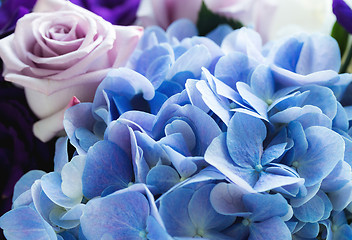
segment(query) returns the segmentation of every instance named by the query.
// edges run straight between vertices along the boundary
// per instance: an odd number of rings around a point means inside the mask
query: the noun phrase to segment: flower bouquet
[[[3,62],[3,78],[24,89],[26,107],[33,111],[38,121],[32,127],[39,145],[53,139],[55,150],[51,149],[53,169],[44,168],[40,162],[18,180],[13,190],[12,207],[0,217],[0,225],[7,239],[88,239],[152,239],[156,240],[201,238],[218,240],[237,239],[283,240],[296,239],[352,239],[352,129],[351,74],[347,72],[352,53],[345,20],[352,17],[352,9],[343,1],[334,1],[334,11],[339,22],[334,25],[332,35],[303,30],[305,26],[320,25],[312,20],[303,24],[279,26],[278,17],[294,6],[311,18],[310,5],[304,1],[180,1],[120,1],[115,5],[110,1],[90,1],[37,0],[32,11],[18,20],[15,28],[7,26],[0,43],[0,56]],[[335,18],[328,14],[323,18],[317,18],[322,24],[318,31],[331,30]],[[327,6],[320,0],[311,9]],[[31,128],[20,123],[17,128]],[[35,162],[28,156],[27,162]],[[14,151],[23,151],[19,146]],[[326,13],[333,13],[328,7]]]

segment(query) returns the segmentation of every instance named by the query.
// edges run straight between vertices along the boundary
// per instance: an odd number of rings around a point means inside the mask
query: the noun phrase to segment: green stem
[[[340,73],[346,73],[347,71],[347,69],[350,63],[351,63],[352,57],[352,45],[350,45],[349,51],[347,56],[343,64],[340,69]]]

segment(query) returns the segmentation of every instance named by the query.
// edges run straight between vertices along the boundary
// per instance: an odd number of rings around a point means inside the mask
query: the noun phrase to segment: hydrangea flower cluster
[[[352,132],[349,122],[352,118],[352,106],[344,106],[339,102],[347,93],[346,88],[352,80],[352,74],[338,74],[341,58],[336,40],[324,35],[295,35],[263,46],[259,34],[247,28],[232,31],[222,25],[206,37],[199,37],[195,26],[186,19],[174,23],[165,31],[158,27],[147,28],[127,66],[112,70],[97,88],[93,103],[79,103],[65,112],[64,126],[68,137],[58,139],[56,146],[54,172],[32,171],[24,175],[16,185],[13,200],[13,209],[0,218],[0,226],[8,239],[184,239],[200,238],[222,240],[233,239],[352,239],[352,230],[349,221],[352,210]],[[67,150],[68,138],[76,151],[71,157]]]

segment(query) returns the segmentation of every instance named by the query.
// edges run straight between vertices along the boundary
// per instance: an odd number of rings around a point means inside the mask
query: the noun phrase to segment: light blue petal
[[[150,216],[148,216],[147,221],[147,226],[146,231],[147,229],[147,235],[148,239],[153,240],[161,240],[159,239],[167,240],[171,240],[173,239],[167,232],[164,227],[163,227],[156,221],[154,217]]]
[[[208,49],[203,45],[196,45],[190,49],[184,54],[178,58],[174,64],[172,66],[167,76],[166,75],[167,79],[171,79],[178,73],[187,71],[192,73],[196,78],[200,77],[201,73],[201,67],[206,67],[210,65],[211,61],[211,57]]]
[[[350,182],[349,181],[344,187],[339,190],[338,191],[329,193],[329,197],[331,202],[333,206],[333,210],[338,212],[341,211],[349,205],[352,201],[352,183]]]
[[[216,185],[213,189],[210,194],[210,201],[214,209],[218,212],[225,215],[230,214],[236,216],[247,216],[247,210],[243,204],[242,199],[243,194],[248,192],[235,184],[228,184],[223,182]]]
[[[274,63],[282,68],[283,68],[292,72],[296,72],[296,68],[303,46],[304,43],[296,38],[289,38],[289,39],[282,43],[282,44],[277,50],[275,53]]]
[[[302,87],[301,86],[300,91],[305,92],[303,91],[308,91],[310,92],[308,96],[304,101],[303,104],[306,105],[311,105],[319,107],[325,115],[327,115],[330,119],[334,119],[336,115],[337,111],[337,101],[335,96],[331,89],[322,86],[312,85],[314,86],[310,86]]]
[[[177,152],[171,148],[167,146],[164,146],[163,148],[168,155],[170,159],[170,160],[182,178],[185,179],[189,177],[195,173],[198,169],[197,165],[192,161],[192,159],[185,157]]]
[[[86,154],[86,150],[85,152],[80,146],[78,141],[75,136],[75,130],[78,128],[85,128],[89,130],[92,129],[96,121],[97,120],[93,117],[92,110],[92,103],[80,103],[66,110],[65,113],[63,123],[66,132],[70,140],[70,142],[76,149],[79,155],[80,154]]]
[[[220,46],[224,38],[234,30],[228,25],[226,24],[222,24],[216,27],[216,28],[206,35],[206,37],[212,40],[217,44]]]
[[[56,142],[55,146],[54,165],[54,171],[60,173],[62,169],[62,168],[68,161],[67,145],[68,137],[60,137]]]
[[[220,58],[216,65],[214,74],[216,78],[217,78],[229,86],[233,89],[236,89],[236,82],[241,81],[247,83],[250,81],[250,77],[254,68],[259,64],[254,60],[248,57],[248,56],[238,52],[232,52]]]
[[[269,173],[262,171],[258,180],[254,186],[253,189],[259,192],[263,192],[271,190],[276,188],[294,184],[299,183],[301,183],[303,179],[299,178],[300,177],[285,176]]]
[[[0,227],[4,230],[4,234],[8,240],[17,240],[24,240],[22,239],[31,240],[57,240],[56,234],[52,228],[35,210],[30,207],[21,207],[10,211],[3,215],[0,219]]]
[[[340,189],[346,184],[350,181],[352,180],[352,175],[351,166],[347,163],[344,161],[340,161],[335,167],[331,173],[322,181],[321,189],[325,192],[331,192],[336,191]]]
[[[244,100],[251,106],[252,106],[255,111],[257,111],[259,115],[263,116],[264,119],[267,119],[267,110],[268,106],[266,102],[262,99],[257,96],[253,93],[251,88],[245,83],[241,82],[237,82],[236,86],[239,93]]]
[[[278,83],[284,87],[298,86],[303,85],[310,85],[314,84],[327,85],[331,85],[337,82],[339,79],[338,73],[334,71],[330,70],[321,71],[312,73],[304,76],[287,70],[282,68],[277,67],[276,65],[272,65],[271,68],[274,77]]]
[[[190,38],[190,37],[198,35],[198,31],[194,23],[191,21],[187,19],[180,19],[174,22],[167,28],[166,33],[170,39],[175,38],[179,40],[180,41],[185,38]]]
[[[168,233],[172,236],[186,236],[193,237],[196,233],[196,229],[191,220],[188,211],[188,205],[191,198],[193,194],[193,190],[185,188],[181,188],[167,194],[160,202],[159,213],[163,220]]]
[[[85,167],[83,173],[82,179],[83,191],[84,196],[89,199],[100,195],[105,188],[115,185],[121,188],[127,187],[133,176],[132,165],[131,159],[115,144],[111,142],[103,140],[97,143],[92,147],[89,150],[87,154]]]
[[[281,194],[273,194],[275,195],[268,194],[251,193],[247,194],[244,194],[242,198],[243,203],[248,210],[253,214],[249,217],[251,221],[264,221],[274,217],[283,217],[288,213],[289,209],[288,204],[285,198],[283,198]]]
[[[272,145],[264,150],[261,160],[261,165],[263,165],[263,166],[281,157],[285,151],[286,149],[287,143],[282,143],[280,144]]]
[[[160,165],[152,168],[149,172],[146,178],[146,184],[151,185],[157,187],[160,192],[163,193],[165,192],[175,185],[180,182],[180,177],[178,174],[171,166]]]
[[[304,44],[301,50],[298,62],[296,68],[297,73],[305,75],[315,72],[326,70],[332,70],[338,72],[340,68],[341,61],[341,57],[338,44],[336,40],[330,36],[321,34],[316,34],[309,36],[305,39]]]
[[[230,108],[229,106],[230,104],[228,100],[221,98],[220,98],[211,90],[206,81],[202,80],[197,82],[196,85],[197,90],[200,92],[202,100],[203,100],[206,106],[210,109],[227,125],[230,120],[232,113],[230,112]]]
[[[234,183],[240,186],[245,189],[249,192],[255,192],[251,185],[257,181],[257,178],[250,176],[248,177],[253,179],[249,183],[235,173],[241,172],[245,175],[250,175],[252,170],[249,168],[247,172],[246,169],[235,167],[232,159],[228,152],[226,145],[226,133],[219,135],[219,137],[215,138],[207,150],[204,157],[206,161],[217,169]]]
[[[65,165],[62,169],[61,175],[62,181],[61,188],[63,193],[67,196],[73,199],[82,199],[83,195],[82,190],[82,178],[83,172],[85,165],[85,156],[82,156],[78,155],[74,157],[73,157],[71,161]]]
[[[225,54],[227,54],[234,51],[236,52],[240,52],[250,57],[259,61],[263,61],[263,57],[261,54],[262,43],[261,36],[255,31],[249,28],[243,27],[242,28],[234,31],[225,37],[221,46],[221,47]]]
[[[40,170],[31,170],[25,174],[19,179],[15,185],[14,190],[12,201],[14,201],[23,193],[31,189],[32,184],[37,180],[41,178],[42,176],[46,174],[44,171]]]
[[[314,197],[307,202],[300,206],[301,207],[294,208],[294,216],[299,220],[303,222],[308,222],[312,223],[317,222],[322,219],[324,215],[325,209],[324,201],[317,195],[314,196]]]
[[[208,184],[203,186],[195,191],[189,203],[188,208],[189,215],[192,222],[195,227],[199,230],[210,230],[221,231],[233,224],[236,218],[235,216],[225,216],[215,211],[210,201],[210,194],[213,188],[214,188],[214,184]]]
[[[275,85],[274,80],[271,71],[269,67],[265,65],[258,65],[252,74],[250,81],[250,86],[252,89],[255,95],[265,101],[272,100],[275,88],[274,83]]]
[[[66,208],[70,208],[81,202],[82,196],[80,198],[72,199],[65,195],[62,191],[61,186],[62,182],[61,175],[56,172],[52,172],[45,175],[41,178],[41,185],[44,192],[51,201],[58,205]]]
[[[248,240],[286,240],[291,239],[291,233],[287,226],[286,225],[282,220],[282,219],[278,217],[274,217],[265,221],[256,223],[253,223],[250,228],[250,234],[248,238]]]
[[[324,214],[322,218],[322,220],[329,219],[329,218],[331,215],[333,208],[332,204],[327,194],[320,190],[317,194],[323,201],[324,203]]]
[[[146,76],[146,72],[147,72],[149,67],[155,62],[153,61],[158,61],[159,58],[163,58],[164,60],[167,59],[163,57],[170,55],[170,53],[169,48],[166,47],[162,45],[158,45],[144,51],[143,52],[139,57],[134,70],[143,75]]]
[[[325,127],[314,126],[306,129],[305,132],[309,147],[306,154],[301,158],[296,160],[298,164],[297,170],[301,177],[305,178],[305,185],[310,186],[315,185],[329,175],[339,161],[343,160],[344,156],[344,141],[340,135]]]
[[[319,224],[317,223],[306,223],[299,231],[295,233],[296,235],[301,237],[304,238],[316,238],[318,236],[319,232]]]
[[[333,128],[337,129],[336,128],[346,132],[348,131],[348,127],[349,127],[347,114],[345,110],[340,103],[341,102],[337,102],[337,112],[333,120]]]
[[[246,168],[255,168],[259,163],[262,156],[263,148],[262,144],[266,136],[266,129],[265,125],[261,120],[245,114],[241,113],[235,113],[231,119],[229,124],[226,141],[229,154],[235,163],[240,166]]]
[[[84,210],[84,212],[81,218],[81,223],[82,231],[87,239],[103,239],[104,237],[107,239],[140,239],[145,232],[148,216],[150,212],[148,201],[144,195],[138,192],[124,192],[121,193],[110,195],[103,198],[97,198],[88,202]]]

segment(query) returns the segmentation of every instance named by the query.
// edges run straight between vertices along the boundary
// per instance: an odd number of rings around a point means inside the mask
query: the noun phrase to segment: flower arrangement
[[[12,149],[27,153],[20,161],[32,164],[14,186],[11,209],[0,217],[0,225],[6,239],[88,239],[188,239],[199,238],[219,240],[236,239],[352,239],[352,132],[350,124],[352,117],[351,86],[352,74],[348,72],[351,50],[346,20],[352,16],[351,7],[341,0],[334,0],[333,7],[339,23],[328,22],[334,38],[324,32],[328,27],[319,26],[320,33],[302,30],[307,23],[297,28],[283,27],[284,31],[273,34],[280,11],[294,2],[288,1],[285,6],[279,1],[170,1],[158,0],[122,1],[112,6],[110,1],[37,0],[32,11],[19,19],[13,33],[9,27],[0,41],[0,56],[3,62],[3,78],[25,89],[21,90],[6,83],[6,87],[20,92],[26,110],[31,109],[37,117],[19,124],[7,131],[27,132],[33,123],[33,132],[38,138],[30,137],[31,146],[21,142]],[[32,160],[35,146],[53,138],[55,150],[51,149],[53,168],[44,168],[42,162]],[[298,11],[313,9],[298,0]],[[218,23],[211,29],[203,28],[210,19]],[[330,15],[318,20],[324,24],[334,17]],[[129,25],[135,20],[145,28]],[[8,100],[0,94],[1,104]],[[260,17],[267,20],[265,29]],[[0,124],[1,131],[9,126]],[[11,171],[9,179],[15,181]]]

